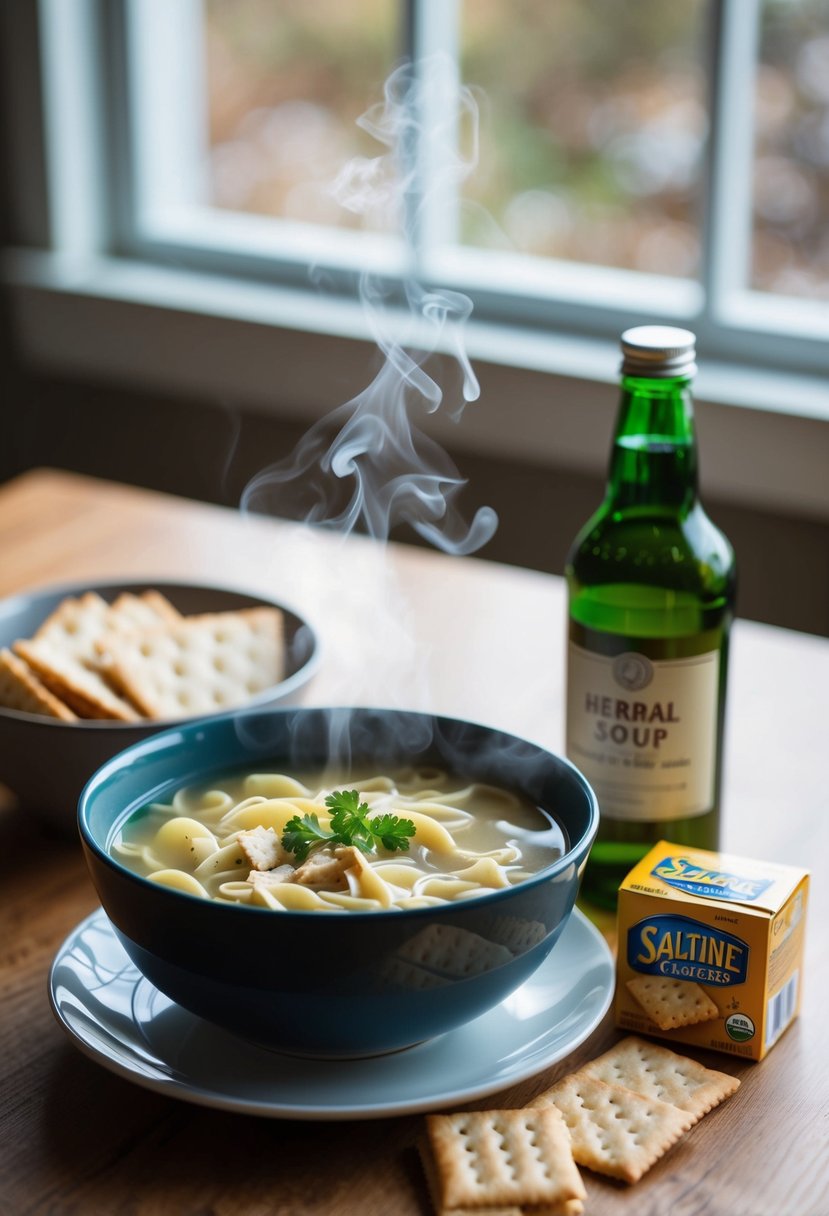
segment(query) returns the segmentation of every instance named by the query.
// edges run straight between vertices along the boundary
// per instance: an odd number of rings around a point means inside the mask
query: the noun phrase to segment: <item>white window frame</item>
[[[256,408],[309,418],[328,411],[365,375],[371,338],[352,291],[358,271],[369,269],[392,279],[405,273],[408,254],[397,241],[186,208],[156,218],[152,237],[135,232],[133,201],[136,180],[152,166],[130,135],[131,74],[126,40],[137,9],[144,14],[131,36],[150,25],[153,0],[39,0],[38,6],[14,5],[5,11],[18,175],[12,210],[17,244],[2,261],[22,349],[42,367],[249,403]],[[476,302],[467,342],[482,378],[484,399],[467,412],[460,431],[436,418],[433,429],[468,449],[592,470],[603,466],[614,404],[619,330],[647,319],[687,325],[697,332],[704,358],[698,385],[703,466],[708,490],[736,501],[828,518],[829,308],[745,289],[749,233],[750,108],[758,0],[714,0],[710,150],[701,283],[426,242],[416,252],[420,277],[469,292]],[[419,56],[451,37],[451,2],[409,0],[407,42]],[[163,44],[175,53],[174,20],[184,42],[199,0],[162,5],[168,26]],[[331,292],[322,298],[308,284],[308,261],[324,267]],[[150,349],[165,351],[156,364],[146,358]],[[520,278],[521,297],[509,289]]]

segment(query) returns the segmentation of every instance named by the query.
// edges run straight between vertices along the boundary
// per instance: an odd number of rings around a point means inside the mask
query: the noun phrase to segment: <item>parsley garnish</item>
[[[299,862],[304,861],[312,849],[327,845],[354,845],[366,854],[379,845],[388,851],[408,851],[410,837],[415,835],[416,828],[412,821],[387,813],[370,820],[368,803],[360,802],[358,791],[334,791],[324,802],[332,813],[329,828],[324,828],[315,813],[294,817],[286,823],[282,838],[283,847]]]
[[[332,834],[323,829],[316,814],[307,814],[301,817],[297,815],[287,822],[282,837],[282,844],[286,851],[292,853],[298,862],[304,861],[312,847],[318,846],[333,840]]]
[[[406,851],[409,847],[408,837],[414,836],[416,830],[413,822],[408,819],[402,819],[395,815],[386,813],[370,821],[369,826],[373,837],[388,851],[402,850]]]

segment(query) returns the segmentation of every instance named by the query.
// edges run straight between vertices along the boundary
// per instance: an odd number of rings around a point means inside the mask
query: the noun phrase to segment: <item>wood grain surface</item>
[[[268,594],[291,604],[316,625],[324,645],[321,671],[304,696],[308,704],[376,703],[424,708],[489,722],[558,749],[562,748],[565,606],[563,582],[550,576],[402,547],[310,536],[307,530],[170,497],[40,470],[0,488],[0,595],[62,581],[140,577],[193,579]],[[262,1119],[199,1108],[131,1085],[82,1056],[60,1031],[50,1011],[45,990],[50,963],[63,938],[97,903],[76,842],[53,836],[8,800],[0,814],[0,1214],[7,1216],[427,1216],[431,1209],[415,1151],[423,1117],[317,1124]],[[827,888],[823,870],[829,839],[824,706],[829,685],[829,642],[741,621],[735,626],[727,738],[724,846],[736,853],[806,865],[813,870],[802,1015],[760,1065],[709,1053],[688,1053],[743,1080],[736,1096],[707,1117],[633,1188],[618,1186],[585,1172],[588,1216],[825,1216],[829,1211],[829,1100]],[[472,1105],[518,1105],[620,1038],[609,1018],[572,1057],[520,1086]]]

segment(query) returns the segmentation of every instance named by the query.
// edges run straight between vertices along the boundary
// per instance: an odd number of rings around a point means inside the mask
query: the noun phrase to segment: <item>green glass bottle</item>
[[[618,886],[628,871],[659,839],[706,848],[718,848],[720,783],[729,632],[735,595],[735,563],[731,545],[705,513],[698,497],[696,444],[691,389],[695,366],[695,337],[688,330],[645,325],[623,333],[622,392],[605,500],[575,539],[567,561],[569,616],[566,747],[568,756],[592,783],[600,803],[601,823],[583,881],[582,896],[599,906],[616,907]]]

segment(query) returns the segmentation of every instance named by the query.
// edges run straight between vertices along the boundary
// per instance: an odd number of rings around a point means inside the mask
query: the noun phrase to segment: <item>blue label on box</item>
[[[640,921],[629,928],[627,939],[627,962],[637,972],[725,987],[744,983],[748,973],[749,945],[735,936],[722,932],[689,917],[673,915],[656,915]]]
[[[745,902],[755,902],[773,885],[773,880],[764,880],[728,872],[706,869],[683,857],[666,857],[653,867],[651,874],[673,888],[698,897]]]

